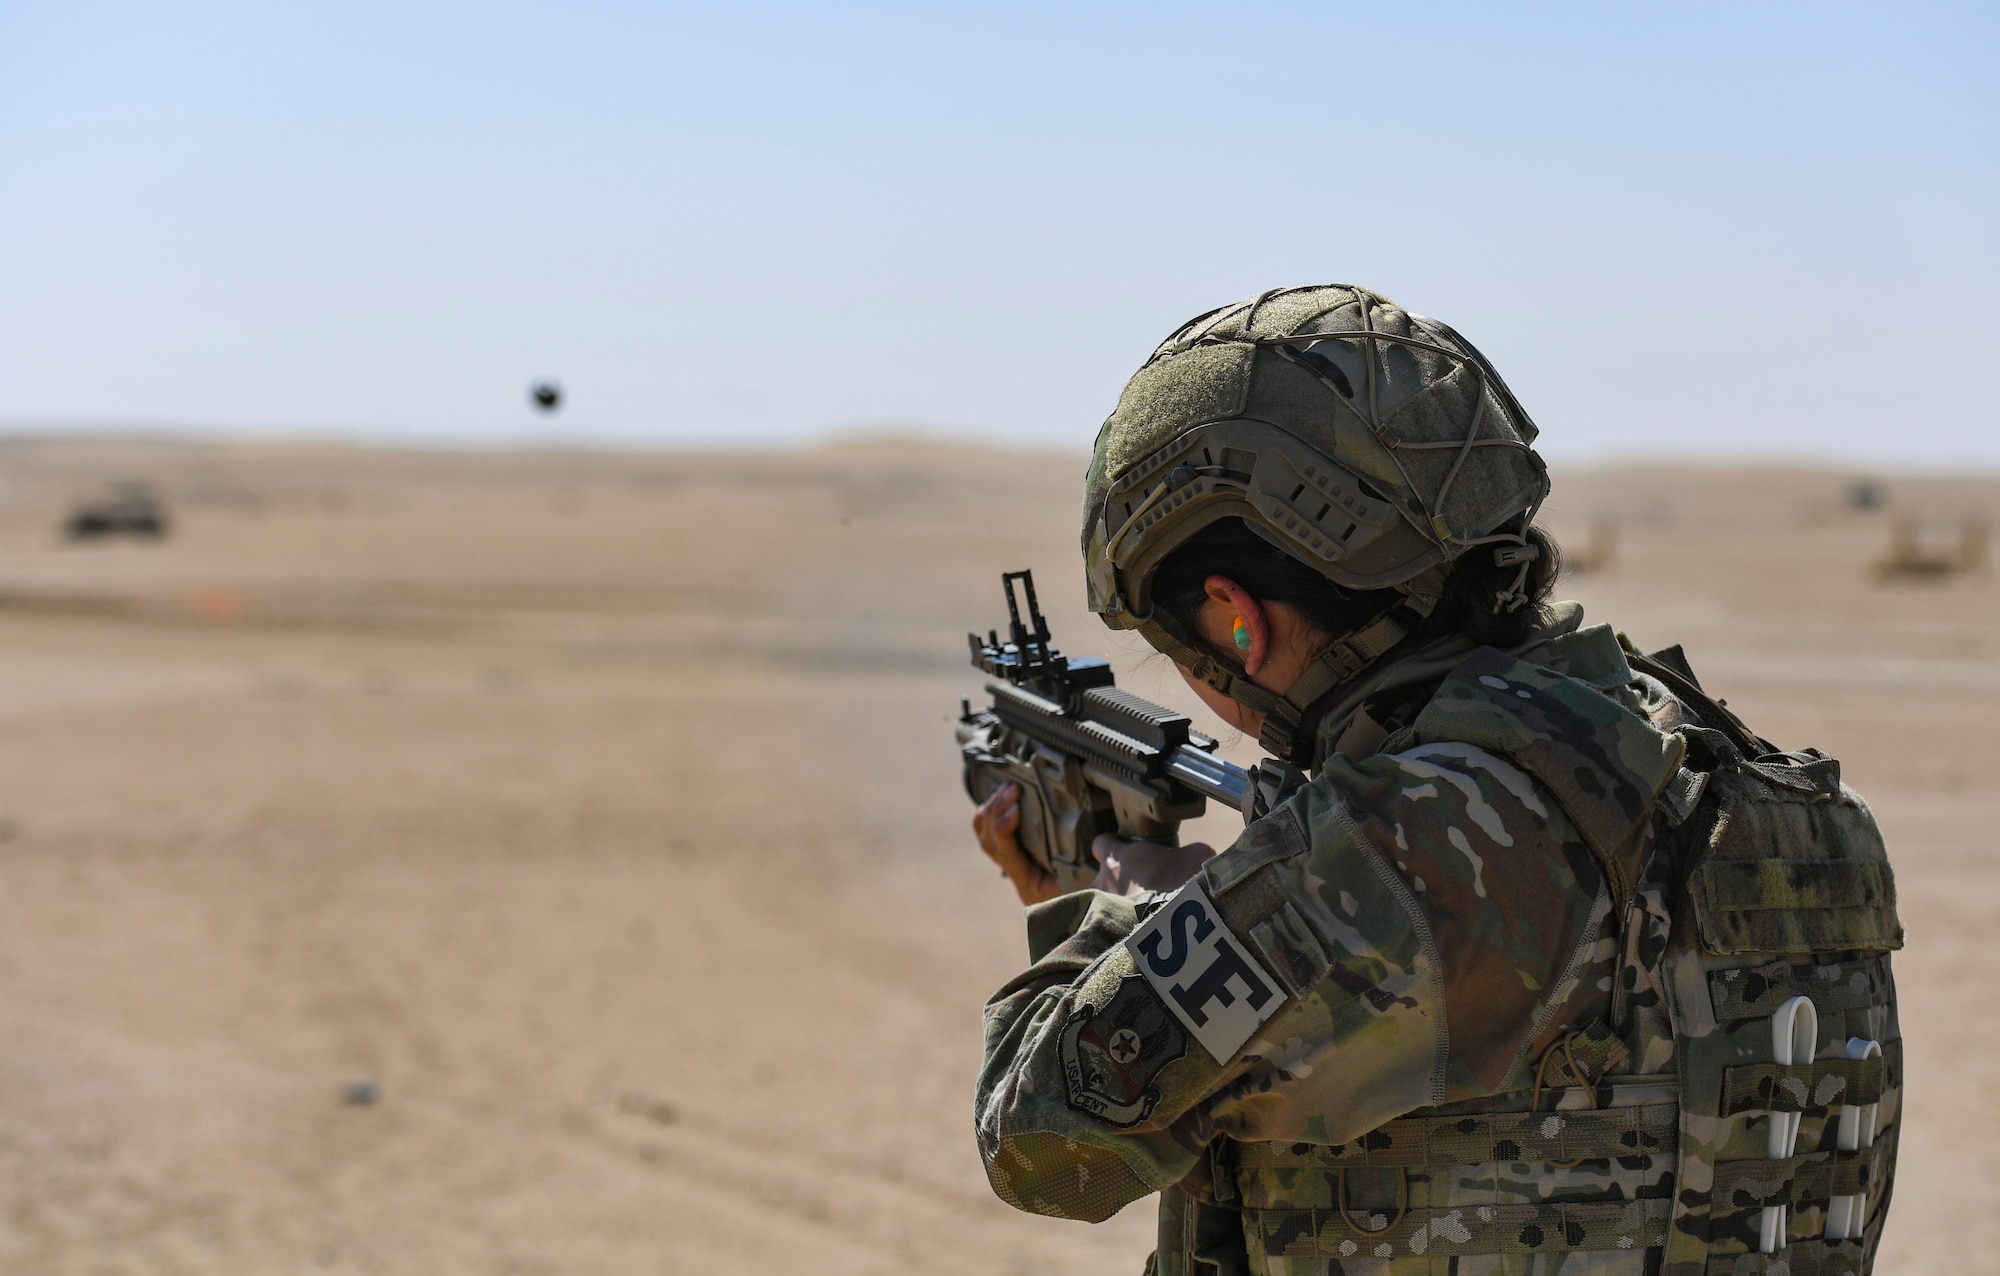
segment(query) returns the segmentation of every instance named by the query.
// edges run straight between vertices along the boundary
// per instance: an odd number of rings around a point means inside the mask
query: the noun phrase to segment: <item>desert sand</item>
[[[1024,959],[1019,907],[971,842],[951,732],[960,696],[979,695],[962,634],[1001,621],[997,573],[1032,566],[1063,647],[1113,656],[1126,686],[1192,708],[1167,667],[1083,613],[1074,531],[1081,460],[884,440],[771,455],[391,452],[305,444],[208,444],[0,441],[0,1271],[11,1273],[1136,1273],[1152,1243],[1150,1201],[1096,1227],[1017,1215],[989,1195],[971,1140],[980,1004]],[[1545,521],[1581,551],[1615,520],[1615,550],[1560,590],[1649,647],[1680,641],[1704,679],[1770,738],[1834,751],[1890,831],[1910,944],[1898,959],[1910,1084],[1901,1171],[1881,1271],[1991,1271],[2000,1244],[2000,1086],[2000,980],[2000,589],[1984,574],[1884,587],[1866,573],[1903,516],[1943,544],[1963,519],[2000,517],[2000,478],[1890,475],[1884,509],[1852,509],[1833,470],[1637,466],[1562,474]],[[58,530],[72,504],[127,478],[152,481],[176,519],[164,542],[69,544]],[[1211,812],[1200,831],[1227,840],[1235,815]]]

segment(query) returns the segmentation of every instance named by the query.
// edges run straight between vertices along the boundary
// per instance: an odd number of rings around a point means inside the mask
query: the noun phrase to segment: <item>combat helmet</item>
[[[1531,446],[1538,431],[1488,360],[1452,328],[1351,284],[1280,288],[1194,318],[1169,336],[1131,379],[1098,436],[1086,486],[1082,537],[1090,605],[1110,627],[1132,629],[1213,687],[1266,716],[1261,744],[1281,759],[1304,760],[1313,706],[1387,654],[1435,609],[1452,563],[1476,546],[1492,546],[1496,562],[1520,569],[1493,602],[1497,609],[1519,608],[1535,549],[1524,534],[1549,488],[1546,467]],[[1153,574],[1164,559],[1198,532],[1224,518],[1240,518],[1259,535],[1345,589],[1398,591],[1400,601],[1357,629],[1335,636],[1286,697],[1275,695],[1215,658],[1150,596]]]

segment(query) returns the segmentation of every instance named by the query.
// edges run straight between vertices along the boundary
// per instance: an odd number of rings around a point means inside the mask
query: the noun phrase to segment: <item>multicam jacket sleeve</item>
[[[1125,942],[1143,922],[1131,901],[1086,890],[1029,910],[1031,966],[989,1001],[977,1102],[978,1140],[994,1191],[1024,1211],[1096,1221],[1184,1176],[1218,1133],[1247,1141],[1344,1142],[1419,1107],[1529,1086],[1539,1054],[1566,1026],[1600,1013],[1614,961],[1602,872],[1567,815],[1526,773],[1500,757],[1464,743],[1436,742],[1354,761],[1336,756],[1314,782],[1203,867],[1196,880],[1229,936],[1275,985],[1273,1006],[1228,1058],[1219,1061],[1193,1036]]]

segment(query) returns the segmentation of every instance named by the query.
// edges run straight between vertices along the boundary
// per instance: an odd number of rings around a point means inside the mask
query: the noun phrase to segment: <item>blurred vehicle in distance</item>
[[[118,485],[108,497],[79,503],[66,520],[65,531],[69,539],[79,541],[121,536],[156,540],[165,538],[170,530],[170,519],[163,502],[148,483],[128,482]]]

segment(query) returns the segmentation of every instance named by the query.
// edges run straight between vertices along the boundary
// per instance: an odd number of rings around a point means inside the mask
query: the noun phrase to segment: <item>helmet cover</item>
[[[1539,505],[1549,491],[1546,468],[1531,446],[1537,430],[1485,357],[1447,325],[1403,309],[1370,291],[1347,284],[1278,289],[1198,317],[1172,334],[1133,376],[1098,435],[1085,492],[1083,542],[1091,607],[1113,627],[1133,627],[1150,615],[1151,572],[1168,553],[1220,518],[1240,517],[1255,531],[1342,587],[1363,591],[1403,585],[1478,544],[1521,539],[1498,529]]]
[[[1281,288],[1197,317],[1169,336],[1130,380],[1098,436],[1086,484],[1082,538],[1090,606],[1112,628],[1131,628],[1214,687],[1265,714],[1264,744],[1279,756],[1298,756],[1313,703],[1385,655],[1435,606],[1450,564],[1477,544],[1525,545],[1525,526],[1550,490],[1545,466],[1532,446],[1538,430],[1484,356],[1450,327],[1350,284]],[[1288,695],[1276,695],[1207,655],[1199,642],[1152,606],[1151,578],[1163,559],[1203,529],[1231,516],[1344,589],[1403,591],[1405,603],[1368,626],[1336,637]],[[1506,558],[1522,569],[1496,606],[1518,606],[1532,551]]]

